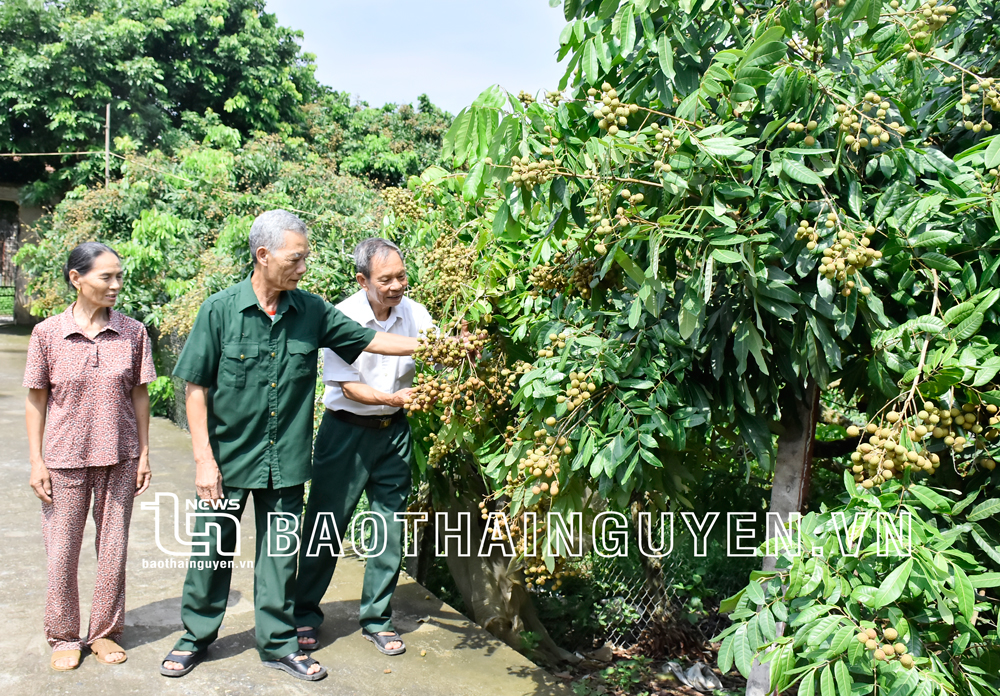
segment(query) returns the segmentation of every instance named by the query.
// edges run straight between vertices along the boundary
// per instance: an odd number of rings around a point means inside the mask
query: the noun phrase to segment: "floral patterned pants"
[[[129,525],[133,506],[138,459],[112,466],[65,469],[49,468],[53,503],[42,503],[42,528],[48,561],[48,581],[44,623],[45,636],[53,650],[82,649],[83,642],[80,637],[80,609],[77,573],[85,525],[92,498],[96,535],[97,571],[87,639],[88,645],[101,638],[119,639],[124,625],[125,603],[125,574]]]

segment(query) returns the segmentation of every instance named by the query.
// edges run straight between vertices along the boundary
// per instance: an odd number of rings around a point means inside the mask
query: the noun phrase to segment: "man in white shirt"
[[[395,513],[405,511],[411,483],[411,434],[403,406],[415,376],[413,357],[392,357],[366,353],[349,365],[330,350],[325,350],[323,378],[326,388],[323,401],[326,408],[315,443],[311,487],[302,528],[295,610],[300,648],[310,651],[318,647],[317,630],[324,617],[319,604],[331,581],[340,549],[338,537],[349,538],[348,526],[364,491],[371,507],[386,523],[376,520],[371,547],[377,555],[367,558],[360,609],[361,633],[382,652],[391,656],[406,651],[391,622],[391,600],[401,568],[403,524],[395,519]],[[402,254],[396,245],[384,239],[373,238],[362,241],[354,251],[359,291],[338,304],[336,308],[365,327],[413,338],[434,325],[426,307],[405,297],[407,278]]]

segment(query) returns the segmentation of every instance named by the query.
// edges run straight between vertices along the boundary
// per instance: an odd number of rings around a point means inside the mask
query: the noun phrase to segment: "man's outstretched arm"
[[[406,356],[411,355],[417,349],[419,339],[385,332],[377,332],[371,341],[366,347],[364,351],[377,354],[395,356]]]

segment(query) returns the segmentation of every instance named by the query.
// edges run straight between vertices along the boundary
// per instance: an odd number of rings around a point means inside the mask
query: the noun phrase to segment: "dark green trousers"
[[[318,627],[324,619],[320,604],[334,573],[340,548],[335,537],[331,543],[311,539],[319,517],[320,532],[324,526],[331,529],[329,512],[342,539],[350,540],[349,524],[363,492],[367,494],[371,511],[382,516],[386,524],[375,523],[371,546],[376,554],[385,543],[384,551],[366,559],[360,610],[360,625],[371,632],[392,631],[391,598],[397,584],[402,560],[402,540],[404,525],[394,519],[394,513],[405,511],[411,481],[410,462],[412,446],[409,423],[404,419],[383,430],[371,429],[343,422],[325,412],[315,443],[311,488],[303,522],[295,609],[295,625]],[[318,554],[309,552],[311,547],[318,548]]]
[[[255,633],[258,651],[262,660],[277,660],[299,650],[293,615],[296,565],[295,541],[288,534],[294,530],[294,520],[301,514],[304,492],[304,485],[283,488],[245,489],[223,487],[226,499],[239,501],[238,510],[220,510],[241,520],[249,495],[253,493],[256,533],[254,580]],[[189,566],[183,589],[181,614],[185,632],[173,649],[183,651],[201,651],[215,640],[224,617],[229,595],[232,572],[232,556],[220,556],[219,550],[233,552],[237,537],[237,526],[229,517],[219,516],[196,518],[195,529],[203,533],[209,524],[210,553],[205,556],[191,556],[191,562],[201,561],[204,567]],[[268,513],[290,513],[273,517]],[[207,538],[198,536],[193,541],[201,541]]]

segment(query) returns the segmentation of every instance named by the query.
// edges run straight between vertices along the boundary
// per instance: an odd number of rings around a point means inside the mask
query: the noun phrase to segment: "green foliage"
[[[184,111],[200,114],[212,109],[225,123],[246,135],[253,131],[286,132],[302,119],[300,104],[317,94],[312,55],[302,54],[296,41],[303,35],[278,25],[261,0],[127,0],[123,2],[76,0],[41,2],[34,0],[7,0],[0,7],[0,109],[9,116],[0,123],[0,141],[6,151],[43,152],[101,149],[104,141],[105,104],[111,102],[113,133],[149,147],[159,145],[159,139],[182,125]]]
[[[173,382],[170,376],[166,375],[160,375],[157,379],[150,383],[148,387],[150,399],[150,404],[151,414],[155,416],[171,418],[174,414],[175,398],[175,392]]]
[[[522,511],[660,510],[683,503],[692,471],[722,462],[771,469],[780,422],[811,381],[824,389],[837,380],[845,396],[876,422],[894,406],[910,427],[923,399],[943,408],[991,401],[995,390],[1000,204],[993,160],[999,136],[986,136],[994,121],[989,74],[998,58],[992,10],[975,4],[942,14],[942,26],[910,43],[920,7],[882,14],[855,0],[819,16],[797,4],[757,4],[738,22],[728,4],[637,0],[565,4],[571,21],[562,37],[572,94],[537,103],[490,88],[456,117],[443,146],[455,173],[433,167],[408,185],[428,209],[408,226],[412,234],[437,239],[420,276],[421,291],[441,309],[468,318],[493,332],[484,357],[486,372],[526,362],[512,397],[417,417],[435,437],[426,477],[443,497],[456,480],[487,478],[486,496],[517,515]],[[963,473],[973,458],[973,439],[982,454],[996,450],[985,420],[965,431],[970,447],[950,451],[939,437],[906,441],[925,458],[954,455]],[[524,462],[544,447],[547,469],[540,475]],[[968,102],[960,82],[988,95]],[[553,452],[548,440],[562,437],[570,446]]]
[[[431,165],[439,163],[442,137],[450,125],[451,116],[432,105],[426,95],[420,95],[416,111],[411,105],[386,105],[380,109],[368,107],[366,103],[350,104],[350,94],[327,91],[317,102],[306,107],[306,128],[316,148],[337,160],[341,173],[370,179],[382,185],[402,185],[409,176],[418,174]]]
[[[865,491],[845,474],[848,495],[841,504],[810,513],[792,526],[792,535],[801,530],[802,553],[781,549],[776,572],[755,573],[749,585],[729,601],[734,624],[720,635],[719,666],[725,672],[734,665],[747,677],[754,657],[770,665],[771,686],[781,691],[797,682],[799,694],[899,693],[904,694],[1000,694],[1000,636],[996,633],[998,600],[986,595],[1000,584],[1000,552],[1000,528],[993,516],[999,511],[996,476],[979,475],[969,482],[972,493],[959,499],[955,492],[906,481],[884,485],[878,494]],[[905,541],[909,525],[913,544],[892,548],[886,526],[893,525]],[[899,646],[887,662],[876,651],[885,643]],[[867,649],[859,635],[870,628],[871,643]],[[785,635],[776,634],[776,622],[786,623]]]

